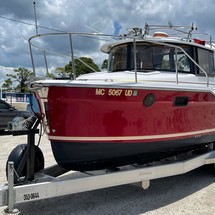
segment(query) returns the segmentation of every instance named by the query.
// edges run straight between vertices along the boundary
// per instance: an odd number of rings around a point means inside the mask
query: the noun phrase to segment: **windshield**
[[[188,73],[192,72],[191,68],[192,64],[188,57],[180,50],[175,51],[175,48],[170,47],[163,45],[157,45],[149,43],[136,43],[136,61],[137,71],[141,72],[154,71],[152,70],[159,71],[175,71],[175,67],[176,57],[177,55],[178,67],[178,72],[184,72]],[[114,47],[111,51],[109,57],[109,71],[112,72],[127,70],[131,71],[134,70],[134,66],[133,43],[129,43]],[[191,53],[191,47],[187,45],[180,45],[188,54],[192,56]]]

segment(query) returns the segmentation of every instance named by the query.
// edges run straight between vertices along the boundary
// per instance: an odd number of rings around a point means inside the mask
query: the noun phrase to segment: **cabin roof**
[[[152,36],[145,36],[145,37],[140,39],[136,39],[136,42],[139,43],[150,43],[154,44],[159,43],[169,43],[180,44],[184,44],[199,47],[213,51],[215,50],[215,47],[207,43],[204,44],[206,45],[202,45],[201,42],[202,40],[194,38],[188,39],[185,40],[185,39],[178,37],[170,37],[172,36],[164,37],[156,37],[156,38]],[[101,48],[101,51],[105,53],[109,53],[112,48],[123,44],[132,43],[134,42],[134,39],[128,38],[129,39],[125,38],[127,39],[117,40],[119,41],[104,44]],[[200,43],[197,42],[200,41]]]

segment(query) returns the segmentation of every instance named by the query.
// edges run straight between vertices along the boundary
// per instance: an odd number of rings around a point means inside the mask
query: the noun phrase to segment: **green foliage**
[[[80,76],[80,75],[89,73],[93,72],[97,72],[100,71],[99,67],[97,66],[91,58],[85,57],[81,57],[74,60],[74,64],[76,73],[76,77]],[[55,77],[64,78],[68,78],[73,79],[74,76],[72,63],[71,61],[64,67],[57,67],[54,73],[48,74],[47,77],[51,77],[51,78]]]
[[[28,91],[28,87],[27,85],[28,83],[34,75],[33,72],[23,67],[21,67],[19,68],[14,70],[14,73],[16,74],[7,74],[7,76],[13,79],[14,79],[14,81],[18,82],[18,84],[15,89],[18,92],[26,92]]]
[[[75,61],[76,77],[80,76],[81,75],[93,72],[97,72],[100,71],[99,67],[95,64],[91,58],[84,57],[80,57],[80,58],[73,60]],[[70,67],[69,66],[69,71],[72,71]]]
[[[66,73],[65,67],[57,67],[55,71],[57,74],[59,76],[63,78],[67,78],[69,76],[70,78],[70,73],[67,71]]]
[[[102,64],[101,70],[102,69],[107,69],[108,65],[108,59],[105,59]]]
[[[4,92],[5,91],[10,91],[14,88],[12,88],[12,83],[13,83],[11,79],[12,78],[9,78],[5,80],[2,86]]]

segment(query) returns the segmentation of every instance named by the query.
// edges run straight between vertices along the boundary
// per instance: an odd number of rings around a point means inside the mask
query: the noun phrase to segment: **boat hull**
[[[67,169],[80,170],[90,170],[104,168],[111,168],[127,164],[148,162],[170,156],[180,152],[199,147],[215,140],[215,100],[214,95],[208,92],[162,89],[155,90],[151,89],[134,88],[98,87],[54,86],[49,86],[46,98],[45,97],[46,104],[41,106],[41,110],[46,116],[49,129],[48,136],[51,142],[53,153],[58,164]]]
[[[131,164],[141,164],[159,160],[165,158],[169,157],[191,150],[199,149],[204,148],[205,144],[215,141],[215,134],[207,135],[200,138],[196,138],[180,139],[164,141],[150,142],[116,142],[118,143],[110,142],[85,142],[51,141],[52,148],[55,158],[59,165],[66,169],[82,171],[104,169],[113,169],[120,166]]]

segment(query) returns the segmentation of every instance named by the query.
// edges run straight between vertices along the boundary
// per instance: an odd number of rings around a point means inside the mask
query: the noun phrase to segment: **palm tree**
[[[11,77],[13,79],[18,82],[18,84],[16,88],[17,91],[20,92],[24,93],[24,92],[28,91],[28,87],[27,85],[28,83],[34,75],[35,74],[31,71],[23,67],[21,67],[19,68],[14,70],[15,74],[7,74],[7,76]]]

